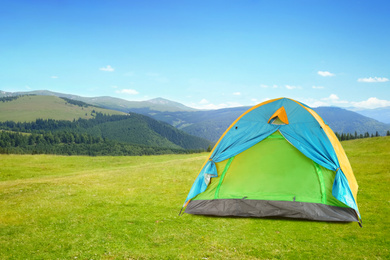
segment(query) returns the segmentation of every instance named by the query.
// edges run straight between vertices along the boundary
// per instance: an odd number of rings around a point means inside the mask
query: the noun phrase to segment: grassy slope
[[[360,187],[358,200],[364,226],[360,229],[357,223],[345,224],[279,219],[225,218],[194,216],[185,214],[181,217],[176,216],[206,156],[197,154],[189,155],[170,155],[146,157],[81,157],[0,155],[0,259],[129,259],[259,259],[386,259],[390,258],[389,245],[389,179],[390,137],[381,137],[343,142]]]
[[[0,102],[0,121],[4,121],[11,120],[17,122],[29,122],[34,121],[38,118],[46,119],[65,120],[71,120],[80,118],[87,119],[92,118],[91,113],[94,110],[106,114],[124,114],[124,113],[116,111],[93,107],[92,106],[86,107],[82,107],[71,104],[67,104],[66,100],[53,96],[24,96],[9,102]]]

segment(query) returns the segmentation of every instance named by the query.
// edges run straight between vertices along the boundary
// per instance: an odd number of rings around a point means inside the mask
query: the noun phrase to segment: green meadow
[[[83,107],[71,104],[66,101],[65,100],[55,96],[22,96],[10,102],[0,102],[0,118],[0,122],[6,121],[8,120],[16,122],[29,122],[34,121],[39,118],[43,119],[66,120],[76,120],[80,118],[85,119],[90,119],[94,117],[93,114],[97,112],[110,115],[123,115],[126,113],[91,106]]]
[[[261,218],[226,218],[185,215],[179,217],[178,214],[190,188],[207,156],[203,154],[125,157],[99,157],[32,155],[0,155],[0,259],[316,259],[390,259],[390,253],[390,182],[390,137],[379,137],[342,142],[349,158],[359,185],[358,202],[363,221],[363,229],[356,223],[336,223],[283,219]]]

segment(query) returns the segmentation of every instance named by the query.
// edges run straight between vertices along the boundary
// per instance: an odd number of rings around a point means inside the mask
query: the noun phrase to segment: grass
[[[39,118],[43,119],[66,120],[70,120],[82,118],[87,119],[94,118],[91,114],[93,110],[109,115],[116,114],[123,115],[124,113],[116,111],[100,108],[90,106],[88,107],[82,107],[68,103],[63,99],[53,96],[24,96],[12,101],[6,102],[0,102],[0,122],[7,121],[7,120],[17,122],[29,122],[34,121]]]
[[[100,157],[29,155],[0,155],[0,259],[310,259],[314,258],[329,259],[390,259],[389,218],[390,138],[381,137],[361,140],[348,141],[343,143],[350,160],[360,187],[358,201],[363,220],[363,229],[356,223],[331,223],[282,219],[224,218],[185,215],[178,217],[179,210],[207,154],[150,156],[146,157]]]

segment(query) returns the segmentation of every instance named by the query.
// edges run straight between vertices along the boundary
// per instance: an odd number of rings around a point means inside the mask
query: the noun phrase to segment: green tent
[[[186,213],[208,215],[227,216],[262,217],[273,216],[310,219],[324,221],[359,221],[360,217],[356,202],[357,184],[346,156],[339,142],[334,134],[322,119],[313,110],[298,102],[290,99],[282,98],[265,102],[250,109],[237,119],[222,136],[215,146],[192,187],[185,203]]]

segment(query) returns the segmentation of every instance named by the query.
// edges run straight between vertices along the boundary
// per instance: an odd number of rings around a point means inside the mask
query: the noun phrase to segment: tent
[[[203,166],[191,189],[184,203],[185,212],[191,214],[222,216],[263,217],[278,217],[297,218],[321,221],[361,222],[360,215],[357,204],[357,196],[358,186],[348,159],[340,143],[334,133],[318,114],[306,105],[294,100],[286,98],[278,98],[261,103],[249,109],[233,122],[217,142]]]

